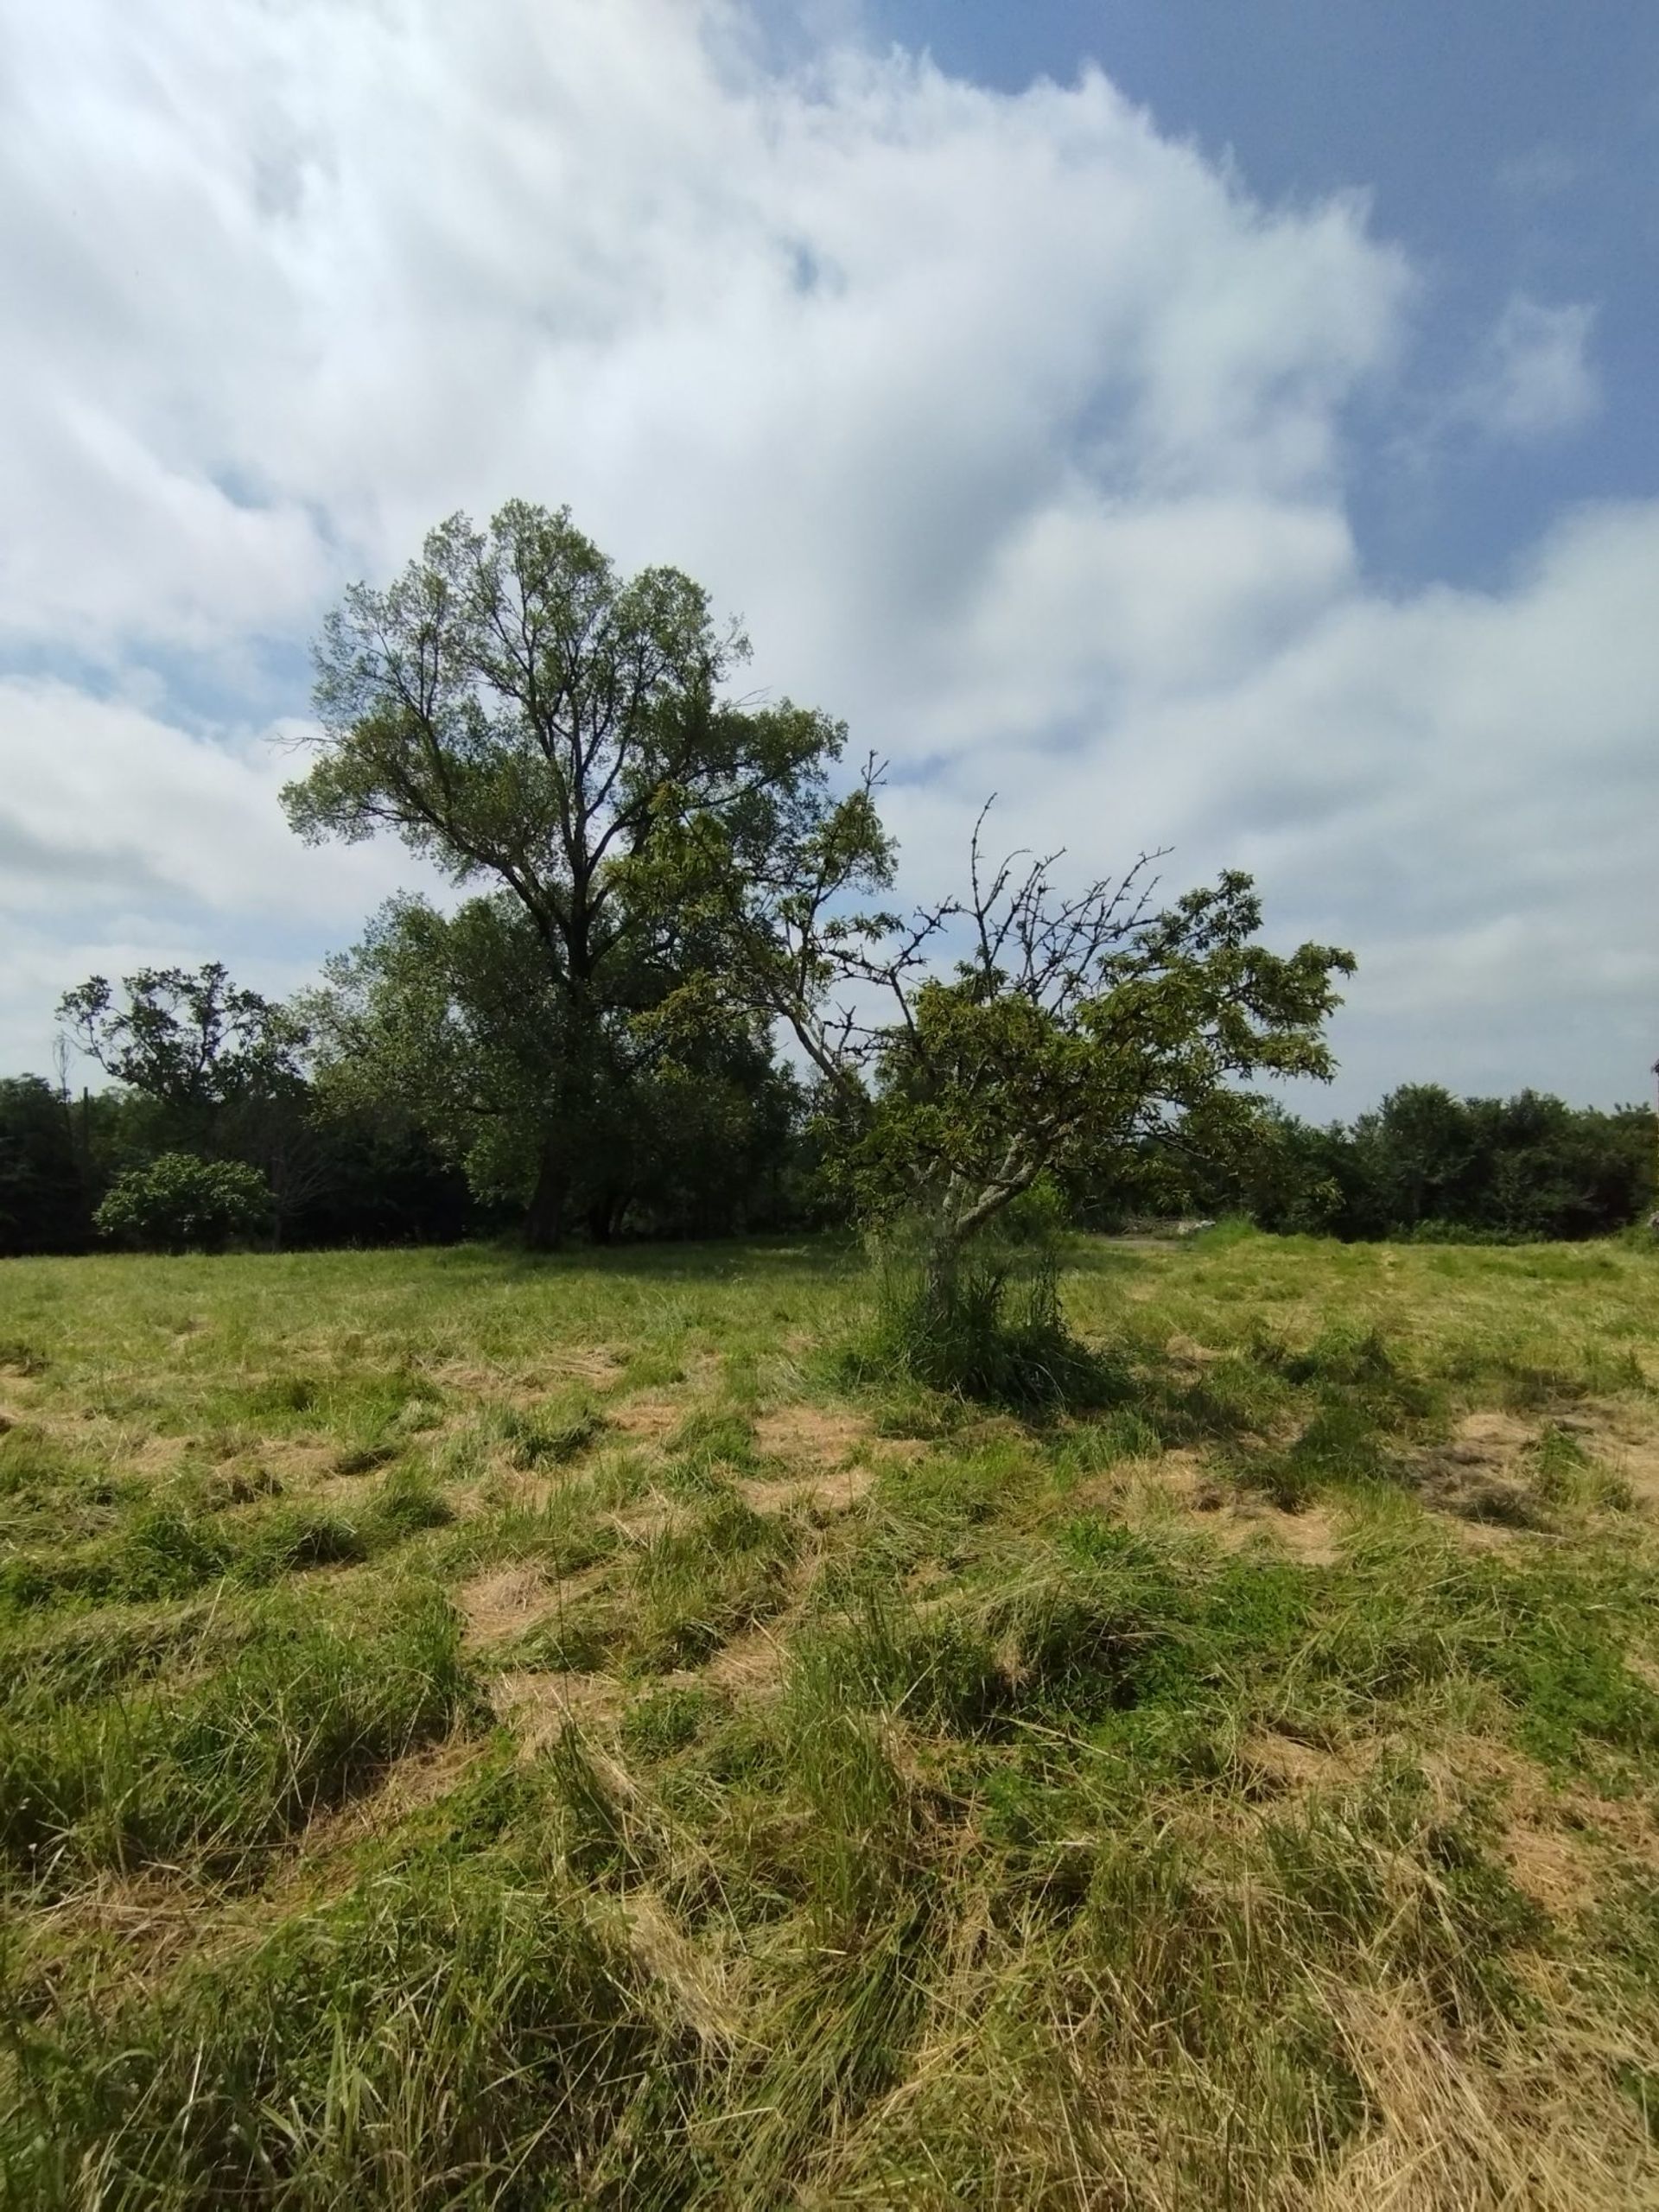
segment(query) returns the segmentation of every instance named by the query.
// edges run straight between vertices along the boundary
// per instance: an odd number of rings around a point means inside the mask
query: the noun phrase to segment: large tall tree
[[[559,1080],[567,1034],[565,1001],[528,918],[509,893],[467,899],[448,916],[423,899],[396,899],[373,918],[360,944],[328,962],[325,986],[305,1002],[317,1040],[321,1095],[334,1107],[402,1109],[411,1116],[486,1203],[523,1197],[550,1146],[567,1162],[566,1205],[602,1243],[622,1224],[698,1230],[729,1227],[744,1217],[747,1202],[781,1160],[798,1113],[798,1088],[775,1061],[766,1027],[749,1016],[704,1009],[696,1023],[634,1019],[613,1025],[607,1053],[573,1120]],[[632,995],[643,1000],[661,989],[636,978]]]
[[[636,1026],[685,982],[683,855],[695,851],[704,871],[758,866],[782,823],[803,838],[838,817],[826,772],[842,749],[845,731],[821,713],[785,702],[759,707],[727,698],[722,687],[749,652],[741,632],[715,625],[706,593],[679,570],[658,566],[626,579],[562,511],[512,502],[482,531],[458,515],[429,534],[421,554],[387,589],[355,586],[327,623],[317,652],[318,759],[284,796],[291,822],[303,836],[360,839],[388,828],[461,883],[505,892],[527,923],[545,994],[549,1098],[524,1229],[533,1244],[556,1243],[564,1225],[583,1137],[628,1078]]]

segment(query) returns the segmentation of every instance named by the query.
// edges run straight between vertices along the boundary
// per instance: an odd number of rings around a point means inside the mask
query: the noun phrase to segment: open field
[[[17,2207],[954,2205],[1079,2208],[1624,2206],[1659,2203],[1659,1268],[1635,1245],[1478,1250],[1325,1245],[1221,1233],[1166,1249],[1078,1243],[1065,1301],[1109,1377],[1102,1409],[1042,1424],[855,1379],[860,1273],[837,1246],[690,1248],[537,1262],[485,1249],[0,1265],[0,1843],[5,1922],[0,2187]]]

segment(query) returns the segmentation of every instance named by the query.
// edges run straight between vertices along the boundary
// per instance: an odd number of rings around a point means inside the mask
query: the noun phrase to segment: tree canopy
[[[307,1001],[307,1017],[318,1036],[320,1086],[328,1102],[368,1111],[390,1099],[414,1116],[484,1200],[521,1198],[535,1186],[542,1147],[556,1141],[564,1164],[566,1211],[603,1243],[626,1224],[664,1231],[728,1227],[747,1218],[762,1185],[781,1175],[799,1107],[796,1084],[777,1063],[764,1027],[741,1015],[689,1026],[620,1021],[586,1088],[574,1096],[561,1080],[569,1009],[522,907],[507,893],[468,900],[448,917],[421,899],[396,900],[377,915],[359,945],[328,962],[325,988]]]
[[[58,1017],[79,1046],[112,1077],[205,1126],[221,1110],[296,1084],[305,1031],[287,1008],[232,982],[225,964],[212,961],[197,969],[145,969],[124,978],[119,995],[103,976],[94,976],[61,997]]]
[[[1064,885],[1058,854],[986,862],[983,811],[969,849],[964,889],[901,918],[851,902],[887,886],[892,861],[874,812],[880,773],[873,762],[837,818],[774,842],[766,871],[709,876],[741,954],[729,967],[763,1008],[789,1024],[821,1077],[854,1190],[867,1211],[925,1215],[943,1246],[961,1244],[1047,1174],[1068,1180],[1137,1147],[1222,1142],[1246,1112],[1241,1084],[1257,1075],[1328,1077],[1333,1065],[1323,1030],[1353,957],[1341,949],[1310,943],[1281,956],[1261,942],[1262,907],[1249,877],[1234,871],[1160,909],[1152,855],[1140,857],[1123,875]]]
[[[355,586],[327,622],[319,647],[316,702],[322,728],[314,766],[283,795],[291,822],[303,836],[361,838],[388,828],[463,884],[489,885],[510,899],[525,927],[512,942],[514,962],[532,957],[545,1034],[545,1077],[526,1230],[533,1243],[556,1243],[564,1224],[583,1136],[632,1084],[641,1025],[686,984],[690,953],[685,944],[684,855],[738,871],[765,865],[764,840],[785,820],[802,836],[836,817],[827,772],[844,747],[844,730],[819,712],[785,701],[760,706],[728,699],[722,688],[749,652],[741,631],[716,626],[704,591],[676,569],[653,566],[627,579],[559,512],[512,501],[482,531],[458,515],[430,533],[420,555],[386,590]]]

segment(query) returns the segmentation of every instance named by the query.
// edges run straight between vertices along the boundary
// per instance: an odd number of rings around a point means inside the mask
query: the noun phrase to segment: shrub
[[[268,1226],[272,1198],[266,1180],[254,1168],[240,1163],[209,1160],[188,1153],[170,1153],[118,1178],[94,1217],[100,1232],[118,1242],[145,1249],[219,1251],[233,1241],[256,1237]]]

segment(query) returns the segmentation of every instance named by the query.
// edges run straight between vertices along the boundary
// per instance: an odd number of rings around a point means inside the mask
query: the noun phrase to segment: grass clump
[[[680,2116],[697,2056],[692,2038],[664,2033],[640,1990],[641,1970],[537,1851],[518,1838],[458,1859],[443,1850],[410,1855],[336,1904],[306,1916],[231,1964],[205,1967],[107,2015],[90,2001],[69,2006],[50,2028],[13,2018],[13,2113],[0,2156],[10,2202],[44,2205],[92,2201],[207,2208],[250,2202],[296,2207],[547,2204],[551,2177],[585,2171],[614,2202],[683,2202],[671,2178],[683,2154],[663,2126]]]
[[[729,1472],[751,1472],[757,1465],[753,1424],[748,1414],[729,1408],[698,1410],[687,1417],[670,1438],[668,1446],[675,1487],[694,1492],[716,1488]]]
[[[683,1522],[653,1534],[632,1562],[629,1581],[638,1619],[636,1647],[641,1654],[656,1653],[664,1662],[706,1656],[730,1637],[770,1615],[784,1600],[787,1570],[799,1547],[797,1526],[786,1518],[760,1514],[735,1498],[717,1498]]]
[[[1059,1288],[1060,1258],[1058,1235],[1050,1224],[1015,1222],[1001,1230],[986,1232],[963,1247],[949,1243],[918,1228],[893,1231],[877,1251],[875,1315],[849,1363],[856,1379],[901,1380],[964,1398],[1031,1411],[1109,1402],[1115,1383],[1104,1363],[1074,1336],[1066,1320]]]
[[[512,1464],[520,1470],[562,1466],[575,1459],[604,1430],[603,1414],[585,1400],[549,1405],[530,1411],[510,1407],[502,1408],[498,1417],[499,1435],[508,1448]]]
[[[187,1859],[222,1877],[245,1873],[263,1851],[352,1792],[388,1761],[451,1727],[469,1707],[472,1693],[452,1611],[439,1592],[411,1592],[395,1621],[369,1630],[315,1618],[286,1596],[266,1600],[228,1662],[198,1682],[122,1688],[67,1707],[39,1697],[10,1707],[0,1721],[0,1853],[18,1879],[59,1889],[79,1872]]]

